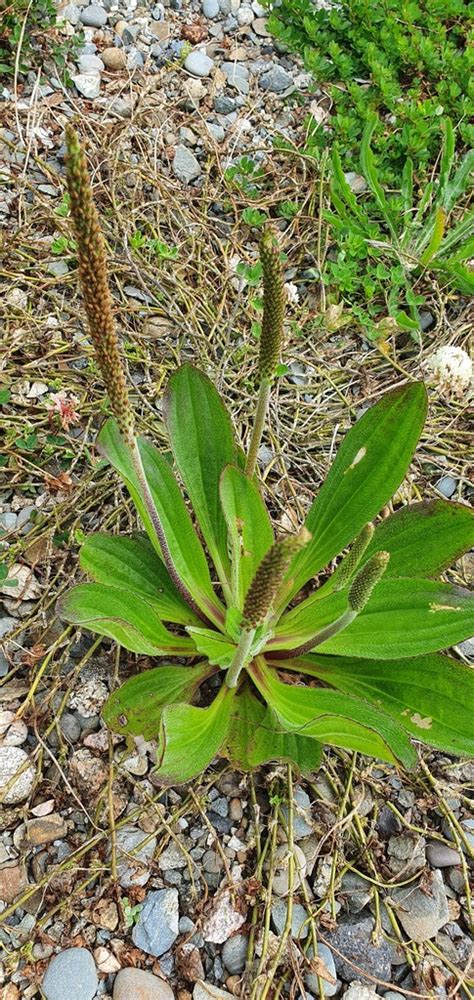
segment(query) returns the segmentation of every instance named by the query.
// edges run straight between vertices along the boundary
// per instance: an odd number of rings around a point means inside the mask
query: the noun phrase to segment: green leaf
[[[185,485],[211,556],[215,564],[221,583],[225,587],[230,578],[230,568],[227,546],[227,528],[219,497],[219,481],[224,468],[236,461],[236,448],[230,418],[217,391],[206,376],[190,365],[184,365],[170,377],[164,400],[164,414],[177,467]]]
[[[436,210],[436,215],[430,240],[420,259],[421,266],[425,266],[430,262],[437,252],[441,244],[444,233],[446,221],[446,215],[444,210],[439,206]]]
[[[206,709],[184,704],[171,705],[165,708],[162,715],[161,738],[160,744],[161,756],[159,764],[153,773],[165,784],[177,784],[185,782],[202,773],[220,750],[227,734],[235,692],[223,685],[213,702]]]
[[[166,568],[146,537],[129,538],[99,533],[88,537],[81,548],[80,557],[81,567],[97,582],[144,595],[155,608],[160,618],[183,625],[201,623],[197,617],[183,600],[170,577]]]
[[[248,588],[260,563],[273,543],[274,537],[270,519],[257,486],[240,469],[228,465],[222,474],[220,482],[220,493],[223,511],[227,524],[231,549],[232,579],[232,588],[234,599],[242,609]]]
[[[378,551],[388,551],[391,557],[384,577],[436,576],[447,568],[474,544],[474,512],[463,504],[437,499],[405,506],[377,524],[373,537],[365,553],[366,559]]]
[[[342,631],[317,648],[322,652],[348,656],[395,659],[402,657],[411,657],[447,648],[470,637],[474,632],[474,596],[459,588],[435,581],[399,578],[389,579],[383,578],[377,585],[365,609]]]
[[[289,612],[283,615],[275,629],[274,634],[268,643],[266,648],[270,650],[281,649],[292,649],[308,641],[321,630],[336,621],[347,609],[347,593],[343,591],[326,593],[325,588],[321,588],[312,595]]]
[[[147,481],[164,531],[173,565],[179,577],[185,585],[200,608],[218,625],[223,623],[224,611],[213,589],[205,554],[197,536],[177,483],[169,464],[153,445],[142,437],[138,442]],[[110,463],[122,477],[154,547],[161,554],[159,542],[140,492],[129,449],[121,436],[115,421],[109,420],[101,430],[98,440],[101,450]]]
[[[191,637],[199,654],[206,656],[211,664],[223,667],[229,667],[234,657],[236,650],[236,645],[228,640],[220,633],[200,627],[188,627],[187,630]]]
[[[354,659],[312,653],[303,658],[285,662],[285,669],[294,669],[313,676],[338,689],[365,699],[391,715],[413,738],[450,753],[469,756],[474,756],[474,736],[472,722],[474,715],[474,675],[472,669],[445,655],[436,654],[394,661]]]
[[[371,138],[378,121],[378,117],[374,112],[369,112],[367,116],[366,125],[362,136],[360,160],[363,174],[371,190],[377,204],[391,233],[395,246],[398,246],[398,233],[393,221],[392,212],[385,196],[384,190],[378,179],[375,159],[370,146]]]
[[[426,391],[423,383],[414,383],[388,393],[359,419],[345,437],[327,477],[307,516],[306,526],[314,537],[295,559],[289,575],[293,580],[290,596],[294,595],[306,582],[323,568],[350,543],[366,523],[374,518],[401,483],[414,452],[426,415]]]
[[[143,595],[97,583],[85,583],[72,588],[58,601],[58,613],[61,618],[73,624],[83,626],[98,634],[110,637],[132,652],[153,655],[188,655],[193,652],[193,644],[189,638],[175,635],[166,629],[152,604],[145,601]]]
[[[311,775],[318,769],[321,761],[322,747],[316,740],[285,730],[275,713],[267,706],[256,699],[247,683],[238,694],[234,703],[228,736],[223,751],[234,766],[249,770],[272,761],[286,761],[294,764],[302,774]]]
[[[320,688],[303,687],[284,683],[279,680],[275,670],[268,668],[261,657],[247,669],[261,694],[276,713],[286,728],[302,736],[315,738],[320,742],[353,750],[392,762],[399,761],[408,767],[413,766],[417,759],[416,754],[406,734],[389,715],[352,696]]]
[[[159,739],[161,715],[164,707],[169,704],[192,700],[199,685],[213,672],[209,665],[202,663],[194,667],[186,667],[174,665],[158,667],[133,676],[109,697],[102,710],[103,719],[114,732],[151,739]]]

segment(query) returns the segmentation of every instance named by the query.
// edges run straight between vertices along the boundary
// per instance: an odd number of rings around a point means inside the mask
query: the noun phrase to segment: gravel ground
[[[13,581],[0,585],[0,785],[4,789],[0,835],[1,999],[92,1000],[207,1000],[227,997],[310,1000],[321,995],[361,1000],[407,994],[469,997],[469,872],[474,830],[471,808],[473,765],[426,753],[411,776],[345,752],[329,752],[315,780],[302,782],[287,768],[267,768],[248,778],[219,763],[198,784],[164,791],[154,785],[152,745],[129,746],[107,733],[100,719],[101,706],[118,679],[137,668],[129,656],[62,625],[54,616],[55,600],[77,571],[77,549],[84,534],[99,527],[127,531],[133,523],[126,499],[93,450],[104,396],[81,324],[64,191],[64,123],[74,117],[87,146],[110,252],[114,296],[142,427],[163,441],[159,398],[165,376],[179,359],[196,357],[218,381],[242,424],[248,411],[253,353],[248,321],[257,318],[251,274],[244,281],[235,264],[254,265],[259,231],[241,220],[248,204],[273,215],[285,241],[289,303],[287,370],[260,460],[277,521],[288,527],[288,507],[301,516],[349,419],[408,373],[422,374],[436,337],[383,354],[333,317],[313,279],[321,251],[319,180],[297,152],[309,108],[323,121],[330,107],[292,57],[276,49],[266,30],[264,7],[233,0],[174,1],[149,7],[107,2],[62,5],[62,35],[79,40],[69,89],[64,89],[53,63],[4,86],[0,209],[7,253],[0,280],[5,308],[6,348],[0,371],[8,472],[0,488],[0,529]],[[399,496],[406,500],[423,493],[468,501],[469,441],[464,399],[432,391],[429,421],[419,456]],[[467,310],[433,302],[430,322],[443,343],[464,344],[470,322]],[[465,586],[472,578],[472,559],[466,556],[449,577]],[[297,223],[285,217],[280,205],[297,202],[303,207]],[[472,643],[463,643],[458,655],[472,657]],[[252,156],[252,168],[238,166],[242,156]],[[317,318],[326,309],[325,332]]]

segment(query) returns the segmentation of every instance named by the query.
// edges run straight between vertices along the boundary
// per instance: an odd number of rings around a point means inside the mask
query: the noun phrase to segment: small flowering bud
[[[374,527],[371,523],[367,523],[356,538],[350,550],[338,567],[337,572],[337,579],[334,586],[335,590],[339,591],[345,588],[358,566],[374,533]]]
[[[264,622],[272,607],[273,602],[293,558],[296,554],[312,537],[304,526],[298,534],[286,537],[275,542],[261,562],[252,581],[245,600],[243,614],[243,624],[245,629],[253,629]]]
[[[133,414],[130,406],[125,375],[120,356],[111,295],[108,280],[105,242],[101,230],[97,211],[94,204],[85,155],[81,148],[77,134],[71,126],[66,127],[66,143],[67,147],[66,170],[72,220],[76,237],[80,284],[84,301],[90,335],[115,418],[122,434],[130,444],[133,440]]]
[[[278,244],[270,229],[264,232],[260,244],[260,255],[263,271],[263,315],[260,341],[259,374],[261,379],[272,379],[275,375],[280,356],[283,334],[283,326],[285,302],[285,293]]]
[[[390,557],[388,552],[381,551],[375,554],[371,557],[357,574],[350,588],[348,596],[349,609],[358,613],[364,609],[368,602],[375,587],[382,577],[387,567]]]

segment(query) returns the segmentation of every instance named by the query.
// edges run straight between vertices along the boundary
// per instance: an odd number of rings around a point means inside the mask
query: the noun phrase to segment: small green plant
[[[400,193],[386,194],[371,146],[371,140],[377,121],[376,115],[369,115],[361,143],[361,169],[369,190],[369,200],[356,198],[345,177],[337,146],[333,148],[330,190],[333,211],[326,214],[337,248],[337,259],[326,261],[325,280],[329,286],[337,287],[340,296],[352,304],[352,311],[358,316],[370,337],[380,336],[381,330],[375,325],[387,312],[400,328],[412,331],[417,335],[421,329],[419,307],[425,300],[419,289],[421,276],[424,287],[431,278],[442,285],[449,285],[462,294],[474,294],[474,275],[465,264],[474,256],[474,211],[466,211],[454,224],[449,225],[458,202],[471,182],[474,165],[474,151],[467,152],[455,170],[455,136],[450,119],[444,121],[444,139],[437,178],[426,184],[421,195],[416,200],[413,162],[408,158],[405,164]]]
[[[184,782],[201,773],[218,753],[247,769],[269,760],[288,759],[307,773],[318,767],[323,743],[355,750],[410,767],[417,762],[413,739],[458,755],[472,752],[473,681],[469,671],[459,660],[437,653],[472,634],[474,599],[463,590],[435,578],[473,542],[473,515],[464,505],[438,500],[413,504],[373,523],[402,481],[424,425],[427,392],[418,381],[389,392],[351,427],[300,531],[276,538],[256,474],[256,461],[281,350],[284,310],[284,293],[279,250],[271,230],[264,233],[261,244],[264,301],[257,372],[258,400],[248,453],[244,455],[221,398],[208,378],[188,363],[171,374],[162,408],[176,468],[149,440],[137,435],[119,354],[106,271],[105,248],[92,198],[85,161],[74,132],[68,130],[68,180],[78,248],[79,270],[90,330],[114,415],[99,432],[99,448],[124,481],[146,531],[129,538],[99,534],[88,537],[81,550],[81,566],[95,582],[78,584],[60,600],[60,614],[69,622],[111,638],[135,654],[165,658],[164,663],[130,678],[109,698],[102,713],[114,732],[158,741],[157,775],[165,783]],[[194,512],[197,531],[175,475],[175,468]]]
[[[138,904],[132,905],[127,897],[122,897],[121,903],[123,911],[125,926],[128,928],[132,927],[137,921],[142,908],[142,904]]]
[[[243,156],[234,164],[228,167],[225,171],[225,179],[230,183],[231,187],[235,188],[243,195],[250,198],[258,198],[265,175],[264,169],[248,156]]]
[[[36,65],[43,60],[45,55],[51,58],[62,74],[65,82],[70,82],[65,68],[67,59],[82,44],[83,36],[81,31],[76,31],[73,38],[61,39],[57,31],[58,12],[54,0],[13,0],[4,6],[0,28],[0,74],[14,75],[16,66],[20,73],[26,73]]]
[[[247,207],[242,213],[242,219],[248,226],[260,228],[264,226],[267,221],[267,214],[255,208]]]
[[[283,0],[272,8],[268,26],[280,40],[303,56],[306,67],[320,84],[328,85],[333,103],[333,111],[329,123],[339,144],[344,170],[354,169],[353,151],[359,147],[368,112],[376,111],[379,116],[374,142],[383,182],[397,183],[408,156],[420,171],[434,162],[437,152],[440,116],[448,116],[459,125],[460,137],[466,148],[472,147],[473,131],[471,112],[474,92],[472,68],[472,21],[468,3],[462,0],[341,0],[336,4],[315,5],[312,0]],[[312,143],[321,149],[327,146],[327,128],[318,127],[313,132]]]

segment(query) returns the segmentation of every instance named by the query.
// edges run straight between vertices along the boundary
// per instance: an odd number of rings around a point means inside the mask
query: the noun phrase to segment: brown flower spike
[[[281,539],[274,543],[259,565],[246,597],[243,612],[243,624],[245,629],[253,629],[264,622],[283,581],[286,572],[294,556],[312,537],[304,526],[297,534]]]
[[[260,256],[263,272],[263,315],[260,341],[259,374],[261,379],[272,379],[275,375],[280,356],[283,334],[283,327],[285,304],[285,297],[282,271],[277,240],[269,228],[263,235],[260,244]]]
[[[89,332],[108,394],[112,410],[122,434],[130,445],[134,438],[134,420],[129,400],[125,376],[120,356],[111,294],[109,287],[105,244],[93,198],[86,160],[76,132],[70,125],[66,127],[66,172],[72,220],[76,237],[80,283],[85,305]]]

